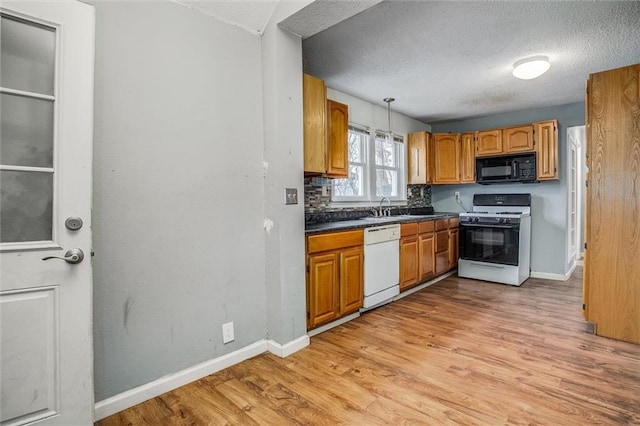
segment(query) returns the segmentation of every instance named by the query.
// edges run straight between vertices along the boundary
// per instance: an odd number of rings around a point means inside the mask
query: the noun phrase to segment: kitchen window
[[[348,133],[349,177],[344,179],[332,179],[332,201],[338,203],[348,202],[372,204],[378,202],[383,196],[393,200],[404,200],[404,140],[403,136],[387,133],[377,130],[373,132],[368,128],[350,124]]]

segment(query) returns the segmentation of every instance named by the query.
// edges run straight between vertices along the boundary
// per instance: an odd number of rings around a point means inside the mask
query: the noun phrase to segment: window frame
[[[331,186],[331,205],[337,207],[363,207],[376,206],[385,196],[377,196],[377,170],[390,170],[397,171],[397,196],[386,196],[393,204],[405,205],[407,201],[406,194],[406,153],[405,136],[400,134],[391,133],[350,122],[348,132],[354,131],[362,134],[366,134],[366,139],[363,146],[364,154],[364,163],[353,163],[349,161],[349,171],[352,164],[363,166],[363,196],[336,196],[336,192],[335,188],[337,179],[332,179]],[[386,137],[390,134],[396,144],[396,167],[379,165],[376,165],[376,139],[380,137]]]

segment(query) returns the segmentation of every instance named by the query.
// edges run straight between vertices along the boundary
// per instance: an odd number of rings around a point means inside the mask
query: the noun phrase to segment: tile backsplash
[[[369,211],[370,207],[360,208],[341,208],[331,207],[331,180],[326,178],[304,178],[304,201],[305,213],[337,212],[342,210],[359,211],[364,210]],[[431,207],[431,185],[407,185],[407,207]]]

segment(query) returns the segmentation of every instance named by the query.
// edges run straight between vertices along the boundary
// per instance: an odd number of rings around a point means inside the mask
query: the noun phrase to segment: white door
[[[570,127],[567,131],[568,140],[567,147],[567,180],[568,184],[567,193],[567,210],[568,214],[567,219],[567,261],[570,265],[579,258],[580,251],[579,249],[581,222],[581,200],[582,196],[581,185],[582,180],[581,175],[582,135],[584,135],[584,126]]]
[[[91,213],[94,32],[94,10],[92,6],[73,1],[49,2],[4,2],[0,3],[0,67],[1,104],[0,133],[0,384],[1,389],[0,420],[1,425],[20,425],[40,420],[42,425],[90,425],[93,421],[92,281],[91,258]],[[52,256],[63,257],[71,249],[81,250],[85,256],[81,262],[78,255],[67,254],[68,262],[57,258],[42,260]]]

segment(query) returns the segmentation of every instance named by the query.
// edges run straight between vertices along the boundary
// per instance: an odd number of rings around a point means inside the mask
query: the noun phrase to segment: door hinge
[[[586,310],[586,304],[583,303],[582,305],[582,309],[583,311]]]
[[[306,265],[306,272],[309,273],[310,271],[310,265]]]
[[[587,248],[587,244],[585,241],[584,246],[585,251]]]
[[[585,180],[585,187],[589,187],[588,180]]]

